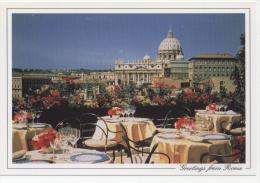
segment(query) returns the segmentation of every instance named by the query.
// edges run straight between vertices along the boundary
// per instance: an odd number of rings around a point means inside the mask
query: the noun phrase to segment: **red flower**
[[[175,128],[179,129],[183,127],[187,127],[191,129],[195,128],[194,127],[194,121],[185,117],[181,117],[183,118],[178,119],[175,124]]]
[[[110,116],[117,115],[121,114],[124,110],[118,107],[113,107],[112,109],[108,110],[108,115]]]
[[[240,144],[245,142],[245,138],[246,140],[245,136],[240,136],[239,138],[239,142]]]
[[[208,105],[208,109],[211,110],[215,111],[217,107],[218,106],[214,103],[212,103]]]
[[[31,121],[32,117],[32,112],[27,112],[27,119],[30,119]]]
[[[38,135],[35,136],[32,140],[32,146],[36,149],[48,148],[50,146],[50,142],[54,140],[56,138],[57,134],[56,130],[55,130],[51,128],[49,129],[47,129]]]
[[[31,101],[32,104],[36,103],[38,101],[34,98],[32,98]]]
[[[56,97],[58,97],[60,95],[58,91],[56,90],[51,90],[51,96]]]

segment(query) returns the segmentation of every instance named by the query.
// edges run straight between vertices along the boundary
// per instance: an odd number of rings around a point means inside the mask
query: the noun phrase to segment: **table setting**
[[[171,163],[200,163],[200,156],[205,153],[227,154],[231,153],[230,136],[225,134],[211,131],[200,131],[196,126],[194,121],[190,119],[186,118],[180,118],[175,124],[176,130],[175,132],[161,133],[157,134],[152,141],[151,148],[154,144],[159,143],[158,147],[156,151],[164,153],[170,156]],[[158,159],[158,162],[164,163],[163,157],[159,157],[163,159]]]
[[[13,153],[13,163],[19,164],[24,163],[103,163],[107,163],[110,161],[110,157],[105,153],[100,152],[92,150],[77,148],[77,142],[80,137],[80,131],[76,128],[72,128],[68,126],[64,126],[66,127],[61,128],[57,131],[51,128],[45,130],[39,134],[34,136],[32,139],[32,145],[35,150],[29,151],[21,150]]]
[[[232,123],[237,121],[241,120],[242,116],[242,115],[238,113],[231,110],[227,110],[227,106],[223,105],[218,105],[214,103],[212,103],[207,106],[205,110],[195,110],[196,112],[195,117],[197,122],[208,120],[210,119],[214,126],[212,130],[215,132],[221,132],[221,125],[223,122],[227,122],[227,124],[225,127],[225,128],[230,129]]]

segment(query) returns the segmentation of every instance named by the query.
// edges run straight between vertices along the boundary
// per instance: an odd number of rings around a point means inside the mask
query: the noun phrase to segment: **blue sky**
[[[175,36],[180,41],[186,60],[197,54],[208,53],[227,53],[236,54],[239,48],[240,42],[239,35],[245,31],[245,23],[243,14],[13,14],[13,67],[20,68],[62,69],[66,68],[109,69],[114,66],[115,60],[122,59],[126,61],[130,61],[143,58],[144,54],[148,53],[152,58],[156,58],[157,49],[161,41],[165,38],[170,26]]]

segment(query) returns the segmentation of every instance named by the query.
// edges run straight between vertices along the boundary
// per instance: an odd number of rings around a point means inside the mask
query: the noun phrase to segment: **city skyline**
[[[160,42],[165,38],[170,26],[173,31],[174,36],[180,41],[184,52],[184,57],[187,59],[197,54],[210,53],[227,53],[236,54],[240,45],[240,34],[245,31],[245,23],[243,14],[119,14],[54,14],[13,14],[13,68],[52,69],[62,69],[66,68],[77,69],[81,68],[90,69],[113,69],[116,59],[122,59],[127,62],[142,59],[145,53],[148,53],[152,59],[155,59]]]

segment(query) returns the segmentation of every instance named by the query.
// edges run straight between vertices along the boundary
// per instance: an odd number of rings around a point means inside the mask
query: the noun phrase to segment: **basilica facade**
[[[115,83],[118,84],[122,83],[125,84],[132,82],[138,85],[146,83],[151,83],[154,78],[166,78],[164,77],[170,78],[171,76],[173,66],[171,62],[176,61],[179,63],[184,62],[186,67],[186,62],[185,62],[183,53],[181,45],[179,41],[173,36],[173,33],[170,29],[167,35],[162,41],[159,46],[157,54],[157,58],[155,60],[151,59],[147,53],[143,58],[144,59],[134,61],[127,63],[121,60],[116,61],[114,70],[115,78]]]
[[[142,59],[134,61],[127,63],[122,60],[117,60],[115,64],[114,72],[115,84],[126,84],[133,83],[139,85],[146,84],[144,83],[151,84],[155,79],[162,78],[168,78],[181,84],[179,87],[184,86],[192,85],[196,83],[202,82],[204,80],[213,80],[216,82],[216,86],[220,85],[223,86],[223,84],[228,83],[227,89],[228,87],[231,92],[234,88],[230,79],[230,74],[234,69],[237,61],[235,57],[230,54],[225,53],[223,54],[202,54],[194,56],[187,60],[184,57],[184,53],[180,43],[171,30],[169,30],[166,36],[159,45],[156,59],[152,59],[147,53]]]

